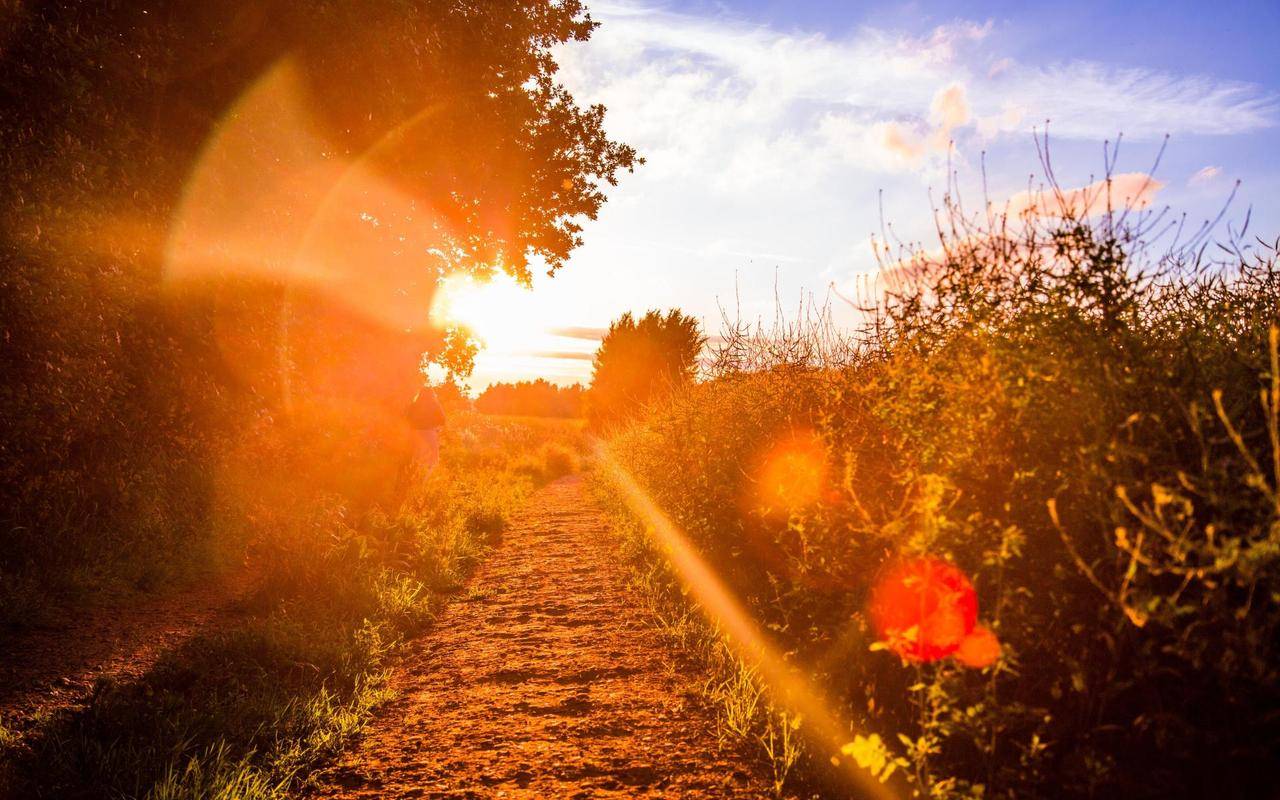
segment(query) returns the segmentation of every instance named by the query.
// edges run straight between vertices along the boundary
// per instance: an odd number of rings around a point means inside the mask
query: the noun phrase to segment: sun
[[[483,281],[467,275],[449,276],[442,281],[433,301],[431,316],[432,322],[442,326],[456,325],[465,328],[491,352],[515,351],[525,344],[532,317],[531,291],[504,275]]]
[[[486,281],[463,275],[453,275],[442,281],[432,299],[429,320],[436,329],[459,327],[469,332],[480,345],[470,385],[481,389],[495,382],[526,381],[541,377],[554,382],[564,383],[587,380],[591,355],[596,345],[565,331],[567,325],[593,321],[583,317],[583,309],[592,307],[581,295],[549,280],[541,284],[536,293],[503,273]]]

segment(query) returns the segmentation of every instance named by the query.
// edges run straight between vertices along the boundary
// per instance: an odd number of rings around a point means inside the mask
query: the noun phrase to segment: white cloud
[[[867,147],[882,139],[879,126],[895,119],[919,121],[929,112],[931,99],[944,87],[954,86],[962,101],[964,89],[953,80],[956,53],[985,36],[990,27],[964,23],[939,28],[920,39],[867,29],[840,41],[817,35],[779,33],[762,27],[631,7],[598,7],[592,11],[604,23],[587,46],[568,48],[562,56],[565,80],[579,97],[602,101],[610,108],[610,131],[642,148],[657,174],[677,174],[698,168],[709,174],[713,184],[732,192],[786,175],[819,172],[831,158],[871,169],[895,169],[904,166],[893,148]]]
[[[949,24],[936,27],[929,37],[922,42],[917,39],[917,44],[923,44],[930,58],[948,62],[955,56],[958,48],[969,42],[985,39],[993,30],[993,22],[989,20],[981,24],[969,21],[959,20]]]
[[[987,78],[994,78],[1012,67],[1014,62],[1011,58],[1005,57],[993,62],[988,69],[987,74]]]
[[[1130,140],[1156,139],[1166,135],[1227,135],[1253,132],[1276,125],[1278,99],[1261,91],[1256,85],[1197,76],[1179,76],[1142,68],[1115,68],[1093,62],[1073,62],[1045,67],[1014,66],[995,80],[991,91],[1028,110],[1032,119],[1051,121],[1051,130],[1060,137],[1098,140],[1115,137],[1117,130]]]
[[[987,150],[993,196],[1007,196],[1026,186],[1026,175],[1036,168],[1029,132],[1049,118],[1054,138],[1100,143],[1122,131],[1143,159],[1163,133],[1181,134],[1174,147],[1189,147],[1188,134],[1250,132],[1276,124],[1276,100],[1256,86],[1085,62],[1037,63],[1027,53],[1011,60],[1010,26],[961,20],[926,32],[860,28],[840,36],[771,28],[728,16],[703,17],[643,6],[592,4],[592,15],[603,23],[589,42],[561,48],[562,78],[580,102],[604,102],[610,135],[636,146],[649,162],[623,179],[567,270],[538,290],[544,303],[555,301],[559,324],[601,326],[622,311],[679,306],[716,326],[720,303],[747,316],[770,316],[777,294],[790,301],[803,288],[821,291],[831,282],[847,287],[850,275],[874,271],[876,261],[866,243],[883,217],[903,239],[927,241],[934,229],[926,186],[942,187],[948,160],[969,180],[970,198],[983,191],[975,168],[980,150]],[[1070,146],[1054,152],[1057,173],[1080,184],[1100,167],[1095,148]],[[1150,189],[1135,198],[1150,203]]]
[[[953,83],[937,91],[933,99],[930,111],[931,120],[941,129],[949,132],[953,129],[966,124],[970,121],[971,115],[966,89],[963,84]]]
[[[714,175],[714,184],[732,192],[792,172],[810,173],[834,155],[869,170],[929,168],[926,151],[946,151],[945,140],[965,129],[985,139],[1025,132],[1049,119],[1055,136],[1100,141],[1121,132],[1132,141],[1172,134],[1222,134],[1257,130],[1276,123],[1276,100],[1251,85],[1080,61],[1035,67],[1000,57],[992,22],[956,21],[919,36],[864,27],[841,39],[813,33],[779,31],[727,17],[708,18],[630,4],[593,7],[602,24],[589,44],[563,50],[564,78],[579,96],[608,104],[611,131],[641,147],[651,159],[651,169],[661,173],[701,169]]]
[[[1007,213],[1011,218],[1025,215],[1040,216],[1057,216],[1072,215],[1086,217],[1102,214],[1109,209],[1129,209],[1140,210],[1148,208],[1165,184],[1146,173],[1133,172],[1117,174],[1081,187],[1018,192],[1003,205],[997,206],[997,210]]]
[[[1212,182],[1220,175],[1222,171],[1221,167],[1210,165],[1202,168],[1192,175],[1188,181],[1188,186],[1200,186],[1208,184]]]
[[[1003,133],[1014,132],[1025,130],[1026,109],[1011,102],[1006,102],[999,113],[977,118],[975,122],[977,131],[980,137],[985,140],[991,140]]]

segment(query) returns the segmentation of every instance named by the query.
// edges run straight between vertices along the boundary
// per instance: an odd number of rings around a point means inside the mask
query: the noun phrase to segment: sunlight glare
[[[878,635],[889,649],[907,661],[928,662],[952,656],[963,665],[976,668],[988,667],[999,658],[1000,644],[994,633],[978,622],[978,601],[976,592],[969,578],[955,565],[934,557],[919,557],[898,564],[883,574],[872,591],[870,615]]]
[[[739,657],[756,668],[773,693],[775,699],[791,710],[813,736],[833,753],[841,753],[846,744],[857,732],[852,720],[842,719],[835,706],[816,684],[794,669],[772,644],[740,601],[679,529],[619,462],[611,456],[603,444],[596,440],[595,449],[603,474],[619,491],[630,509],[645,523],[646,531],[666,554],[672,567],[708,619],[724,634]],[[854,760],[833,757],[833,761],[860,796],[873,800],[895,800],[895,792]]]
[[[452,275],[443,279],[435,296],[431,313],[432,323],[442,326],[457,325],[466,329],[491,352],[517,352],[528,343],[530,334],[534,332],[531,291],[505,275],[497,275],[487,280],[480,280],[469,275]]]
[[[825,446],[820,438],[809,429],[790,433],[774,443],[762,458],[755,487],[759,509],[765,513],[786,513],[806,507],[819,500],[827,483],[829,469]]]

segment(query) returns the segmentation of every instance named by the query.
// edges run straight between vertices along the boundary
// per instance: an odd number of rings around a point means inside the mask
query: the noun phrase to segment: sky
[[[488,343],[470,384],[478,390],[495,381],[543,377],[561,384],[587,380],[600,333],[620,313],[680,307],[715,335],[724,316],[745,321],[772,320],[779,305],[792,315],[806,296],[822,303],[877,269],[870,241],[885,219],[903,240],[929,243],[933,206],[946,188],[949,163],[969,204],[982,199],[984,162],[987,197],[998,204],[1041,183],[1034,132],[1048,130],[1054,172],[1063,187],[1085,186],[1102,176],[1104,144],[1122,134],[1117,173],[1149,173],[1165,136],[1169,142],[1151,183],[1135,182],[1152,208],[1168,206],[1194,223],[1216,216],[1237,181],[1242,181],[1226,219],[1239,223],[1251,212],[1250,232],[1273,240],[1280,232],[1280,167],[1273,155],[1280,140],[1280,2],[1069,3],[979,2],[846,3],[797,0],[650,3],[616,0],[589,4],[599,27],[590,41],[560,48],[561,79],[581,103],[604,103],[609,134],[636,147],[647,162],[613,188],[598,220],[586,224],[583,245],[555,277],[536,276],[532,293],[507,284],[444,293]]]

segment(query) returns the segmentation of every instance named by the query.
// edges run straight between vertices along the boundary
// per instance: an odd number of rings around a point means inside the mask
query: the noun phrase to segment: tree
[[[434,392],[438,401],[447,414],[472,410],[474,403],[468,396],[461,385],[451,377],[446,377],[445,379],[430,386],[430,390]]]
[[[113,552],[124,548],[100,531],[134,531],[139,517],[166,539],[153,552],[183,548],[183,518],[202,536],[206,514],[189,504],[210,494],[222,444],[242,449],[293,424],[292,442],[360,436],[384,429],[422,381],[417,372],[423,352],[452,361],[467,354],[422,324],[435,286],[445,273],[505,271],[527,283],[532,263],[558,270],[605,199],[602,188],[638,161],[633,149],[606,137],[603,106],[581,108],[556,80],[555,46],[588,38],[595,25],[579,0],[398,0],[152,2],[32,0],[0,13],[0,318],[5,321],[0,400],[0,503],[8,536],[0,564],[22,566],[32,554]],[[310,485],[337,491],[336,476],[370,472],[334,465]],[[380,448],[355,440],[345,451],[372,454]]]
[[[691,382],[696,374],[698,356],[706,340],[697,321],[675,308],[665,314],[653,309],[637,320],[628,312],[612,323],[595,356],[592,380],[586,398],[587,418],[594,427],[604,427],[626,419],[647,403]]]

